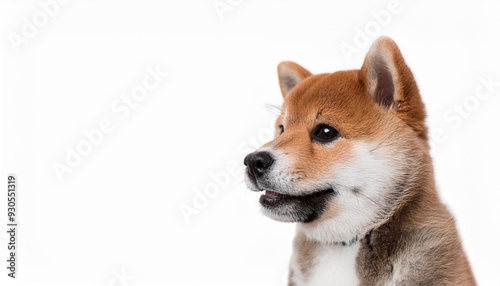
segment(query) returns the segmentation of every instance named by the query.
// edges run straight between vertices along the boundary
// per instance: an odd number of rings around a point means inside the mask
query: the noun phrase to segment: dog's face
[[[247,186],[254,191],[263,191],[260,201],[264,214],[276,220],[288,222],[301,222],[311,235],[322,238],[328,234],[334,242],[347,241],[361,234],[368,228],[383,219],[394,210],[418,175],[418,167],[422,160],[420,154],[427,151],[426,138],[426,129],[423,123],[425,114],[414,80],[395,45],[390,39],[382,38],[371,49],[361,70],[342,71],[331,74],[314,75],[293,62],[284,62],[279,65],[278,72],[284,101],[280,115],[277,120],[275,138],[245,158]]]

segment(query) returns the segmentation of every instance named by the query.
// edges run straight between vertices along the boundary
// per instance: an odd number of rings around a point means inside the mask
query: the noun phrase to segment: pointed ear
[[[312,75],[309,71],[296,63],[289,61],[283,61],[278,66],[278,72],[279,82],[281,90],[283,97],[284,97],[289,93],[291,89],[304,79]]]
[[[364,83],[368,93],[376,103],[394,113],[401,119],[413,128],[421,138],[427,139],[427,130],[425,126],[425,108],[420,96],[419,91],[412,73],[408,66],[407,66],[399,49],[393,40],[388,37],[380,37],[374,42],[366,56],[360,72],[361,79]]]

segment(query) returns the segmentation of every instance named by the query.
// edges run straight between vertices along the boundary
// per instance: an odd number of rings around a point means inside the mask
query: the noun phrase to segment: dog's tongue
[[[277,193],[272,191],[266,190],[265,192],[265,196],[272,197],[278,197],[281,195]]]

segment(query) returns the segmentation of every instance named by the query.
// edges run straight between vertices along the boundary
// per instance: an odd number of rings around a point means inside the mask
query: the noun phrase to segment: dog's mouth
[[[332,189],[322,190],[314,192],[310,194],[302,195],[290,195],[276,192],[271,190],[263,189],[264,194],[260,198],[260,203],[265,207],[271,208],[302,201],[306,202],[311,201],[315,201],[323,197],[328,196],[336,192]]]
[[[293,197],[295,196],[287,195],[279,193],[269,190],[261,190],[264,191],[263,197],[264,196],[268,198],[276,199],[283,198],[288,198]]]
[[[317,191],[312,193],[303,195],[290,195],[281,193],[271,190],[264,189],[259,201],[263,209],[265,214],[276,220],[286,222],[298,222],[307,223],[313,221],[322,215],[328,204],[335,195],[335,189],[329,189]]]

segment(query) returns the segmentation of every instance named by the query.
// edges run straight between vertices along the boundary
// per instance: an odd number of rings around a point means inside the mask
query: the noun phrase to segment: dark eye
[[[281,123],[279,126],[280,133],[281,135],[284,131],[284,127]]]
[[[311,138],[315,141],[319,142],[320,143],[329,143],[340,137],[338,131],[334,128],[326,124],[320,124],[313,128],[313,129],[311,133]]]

